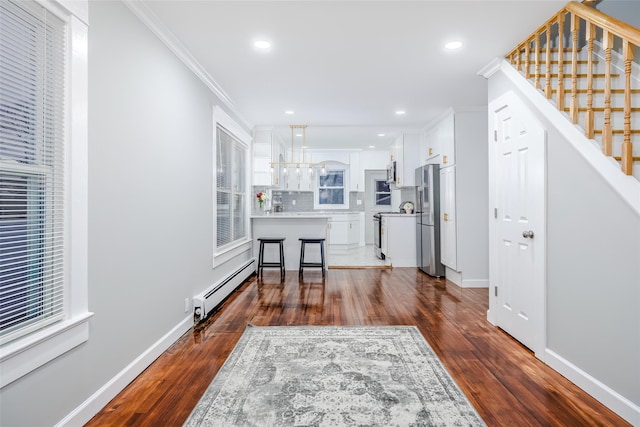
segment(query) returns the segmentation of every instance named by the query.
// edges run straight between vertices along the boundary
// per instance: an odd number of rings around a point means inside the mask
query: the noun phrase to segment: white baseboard
[[[193,316],[189,315],[171,330],[141,354],[127,366],[104,385],[85,401],[56,424],[56,427],[61,426],[83,426],[144,370],[193,326]]]
[[[487,279],[463,279],[462,282],[462,288],[488,288],[489,286],[489,280]]]
[[[546,348],[545,355],[545,363],[557,371],[620,416],[630,423],[635,426],[640,426],[640,407],[607,386],[556,353]]]
[[[462,279],[462,273],[445,266],[445,275],[446,279],[463,288],[489,288],[489,279]]]

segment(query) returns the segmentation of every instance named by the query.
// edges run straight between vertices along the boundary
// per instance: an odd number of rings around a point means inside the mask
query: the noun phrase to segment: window
[[[375,180],[374,183],[375,187],[374,198],[374,202],[375,206],[391,206],[391,190],[389,184],[386,180]]]
[[[339,169],[327,169],[325,173],[318,173],[314,207],[317,209],[328,208],[344,209],[348,208],[348,197],[346,177],[348,172],[344,169]]]
[[[1,26],[2,48],[0,91],[0,165],[0,342],[7,342],[51,322],[58,320],[64,315],[63,262],[64,257],[62,237],[64,232],[63,213],[64,184],[62,159],[58,154],[63,150],[64,138],[63,132],[64,86],[53,80],[57,76],[61,81],[64,74],[64,23],[44,10],[36,18],[11,2],[3,7]],[[24,43],[19,50],[12,49],[13,36]],[[30,61],[32,55],[37,56],[34,62]]]
[[[246,186],[245,179],[245,151],[241,143],[222,127],[217,126],[217,140],[218,152],[216,168],[217,178],[216,182],[217,198],[217,248],[222,248],[239,240],[246,237],[245,223],[244,219],[245,215]]]
[[[251,245],[249,233],[249,194],[248,187],[249,183],[248,174],[250,136],[245,132],[225,113],[217,106],[214,110],[215,132],[214,164],[215,170],[214,194],[215,208],[214,265],[227,261],[240,253],[250,249]]]
[[[1,388],[88,339],[88,326],[86,264],[86,108],[86,25],[67,11],[86,13],[86,5],[76,4],[62,11],[57,2],[48,2],[46,8],[33,1],[3,1],[0,5],[0,354]],[[73,93],[73,102],[66,96]],[[74,79],[70,78],[72,68]]]

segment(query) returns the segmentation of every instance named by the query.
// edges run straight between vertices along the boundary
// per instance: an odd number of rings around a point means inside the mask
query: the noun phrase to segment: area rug
[[[334,327],[330,326],[288,327],[255,327],[250,325],[206,391],[186,422],[185,426],[434,426],[486,426],[482,420],[438,359],[417,328],[412,326],[372,327]]]

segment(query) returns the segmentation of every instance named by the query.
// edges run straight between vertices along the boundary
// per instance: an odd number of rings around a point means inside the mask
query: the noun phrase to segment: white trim
[[[550,349],[546,349],[545,356],[545,361],[548,365],[616,413],[634,426],[640,426],[640,407],[634,403],[581,369]]]
[[[635,177],[626,175],[621,171],[618,163],[612,158],[604,156],[593,140],[587,139],[577,126],[571,123],[566,114],[558,111],[551,101],[546,99],[542,92],[534,88],[534,86],[525,81],[523,76],[504,59],[501,65],[501,70],[507,78],[513,82],[522,96],[532,103],[537,110],[549,121],[568,142],[601,176],[611,189],[615,192],[640,216],[640,183]]]
[[[252,241],[250,237],[247,237],[246,239],[236,242],[228,247],[218,252],[214,253],[212,263],[213,267],[218,266],[228,261],[245,252],[252,250]],[[214,246],[216,241],[214,240]]]
[[[94,313],[86,313],[81,316],[77,316],[72,319],[60,322],[25,337],[3,346],[0,349],[0,360],[1,366],[0,389],[66,352],[88,340],[89,334],[88,320]]]
[[[129,8],[133,14],[173,52],[220,100],[228,109],[234,113],[247,128],[253,128],[253,124],[244,118],[231,99],[206,70],[190,53],[179,40],[143,2],[128,0],[122,0],[125,6]]]
[[[325,167],[326,172],[335,171],[343,171],[343,190],[344,204],[319,204],[319,196],[320,188],[319,181],[322,174],[319,172],[314,175],[315,184],[313,189],[314,193],[314,210],[335,209],[349,209],[350,197],[349,193],[350,183],[349,181],[350,177],[350,168],[349,164],[344,164],[340,162],[334,162],[334,164],[326,164]]]
[[[87,26],[89,22],[88,1],[84,0],[34,0],[38,3],[63,19],[67,19],[71,14]]]
[[[214,141],[216,136],[215,133],[216,125],[219,124],[230,132],[244,144],[248,147],[250,146],[252,140],[252,136],[248,133],[240,126],[239,126],[235,120],[224,111],[221,107],[216,105],[213,108],[214,136]]]
[[[488,288],[489,286],[489,280],[487,279],[464,279],[463,278],[461,287],[464,288]]]
[[[216,178],[215,174],[217,162],[217,126],[219,125],[223,127],[237,139],[244,148],[245,162],[245,222],[246,238],[231,243],[221,249],[217,249],[217,230],[214,224],[213,229],[213,246],[212,267],[215,267],[226,262],[243,253],[252,249],[250,214],[251,204],[252,199],[251,192],[252,158],[251,154],[252,150],[252,136],[248,133],[230,116],[219,106],[214,106],[212,114],[213,118],[213,134],[212,167],[213,173],[212,177],[213,199],[213,215],[214,221],[217,217],[216,191]]]
[[[58,422],[54,426],[80,426],[86,423],[103,408],[121,391],[149,366],[164,352],[189,330],[193,324],[193,317],[190,315],[181,321],[166,334],[153,344],[130,363],[80,405]]]
[[[68,83],[65,108],[67,120],[65,124],[65,226],[64,239],[67,250],[64,263],[65,275],[65,305],[66,319],[48,326],[37,332],[16,340],[0,347],[0,388],[16,380],[48,362],[88,340],[89,336],[88,319],[94,314],[88,311],[88,239],[88,125],[87,121],[88,101],[88,25],[76,16],[66,16],[68,44],[67,51],[66,79]],[[52,0],[39,3],[48,8],[52,7],[54,13],[60,13],[62,5]],[[87,2],[83,0],[78,0],[76,6],[81,9]]]
[[[500,70],[500,65],[503,59],[503,58],[498,57],[493,59],[487,64],[478,71],[477,74],[478,75],[488,79],[493,75]]]

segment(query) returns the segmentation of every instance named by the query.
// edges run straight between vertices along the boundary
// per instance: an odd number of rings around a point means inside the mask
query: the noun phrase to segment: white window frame
[[[316,184],[314,187],[314,209],[349,209],[349,167],[346,165],[342,166],[334,165],[325,167],[326,172],[339,171],[343,171],[343,190],[344,198],[342,204],[320,204],[320,178],[323,173],[316,173]]]
[[[390,207],[392,203],[386,204],[379,204],[376,196],[379,194],[388,194],[390,199],[391,197],[391,188],[389,188],[389,192],[381,192],[377,191],[377,182],[381,181],[382,182],[386,182],[386,180],[384,179],[374,179],[374,183],[373,202],[374,206],[379,207]]]
[[[213,160],[212,165],[213,169],[213,197],[212,201],[213,207],[213,268],[232,259],[241,254],[252,249],[252,244],[250,224],[251,188],[251,163],[250,159],[251,147],[251,136],[219,106],[215,106],[213,110]],[[236,138],[240,143],[244,151],[245,159],[245,208],[244,215],[246,235],[245,237],[220,248],[217,247],[217,228],[215,222],[217,218],[217,200],[216,177],[215,173],[217,165],[217,131],[218,125],[224,128]]]
[[[65,139],[64,143],[65,171],[65,231],[64,235],[65,257],[64,264],[65,314],[64,319],[32,333],[0,346],[0,389],[88,340],[89,336],[89,320],[94,314],[88,311],[87,235],[88,165],[87,149],[88,73],[87,63],[88,17],[88,2],[84,0],[44,0],[37,2],[67,23],[67,48],[65,112]]]

